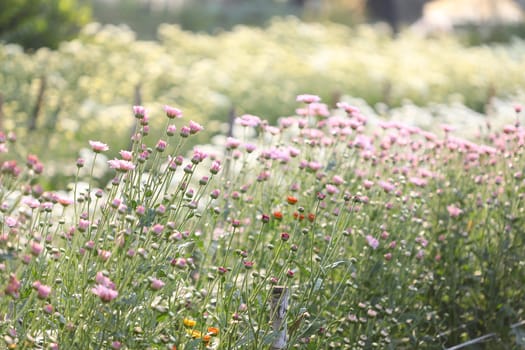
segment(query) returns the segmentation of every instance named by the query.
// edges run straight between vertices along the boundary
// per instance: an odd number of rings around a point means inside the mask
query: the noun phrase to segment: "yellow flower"
[[[194,327],[196,325],[196,321],[190,319],[186,319],[186,317],[183,321],[184,326],[189,327]]]
[[[202,333],[200,331],[196,330],[192,330],[188,329],[187,331],[186,329],[187,334],[191,336],[191,337],[195,339],[200,338],[202,337]]]

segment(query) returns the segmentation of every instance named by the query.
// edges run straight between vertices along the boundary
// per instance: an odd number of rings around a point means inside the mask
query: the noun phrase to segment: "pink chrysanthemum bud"
[[[166,105],[164,108],[165,111],[168,118],[172,119],[177,118],[181,118],[183,115],[182,111],[180,109]]]

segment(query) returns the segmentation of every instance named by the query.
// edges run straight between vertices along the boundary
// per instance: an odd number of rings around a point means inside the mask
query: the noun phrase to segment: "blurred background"
[[[440,123],[453,122],[471,138],[485,128],[515,118],[513,105],[524,101],[525,72],[525,0],[86,0],[1,0],[0,5],[0,130],[17,132],[19,153],[30,152],[39,155],[48,166],[46,172],[49,187],[58,187],[70,181],[76,170],[74,161],[84,150],[89,138],[110,143],[109,157],[118,156],[118,150],[127,148],[134,120],[131,115],[131,105],[143,104],[151,111],[152,139],[164,137],[162,108],[166,103],[183,109],[186,117],[206,125],[206,129],[194,143],[220,143],[218,136],[228,133],[234,116],[250,113],[274,123],[281,117],[293,114],[297,105],[294,96],[304,93],[318,94],[331,109],[341,99],[359,105],[370,118],[400,119],[430,130]]]
[[[508,40],[511,35],[523,35],[522,11],[525,7],[525,0],[3,0],[0,6],[0,38],[9,42],[17,42],[28,48],[37,48],[43,46],[56,47],[60,41],[74,36],[79,28],[92,21],[104,24],[125,24],[135,32],[138,39],[153,40],[157,38],[158,26],[162,23],[178,24],[182,29],[197,32],[215,33],[232,29],[235,25],[264,26],[275,16],[295,16],[304,21],[335,22],[350,26],[366,23],[385,22],[396,32],[415,24],[416,28],[426,33],[434,31],[449,31],[468,28],[471,32],[478,28],[479,33],[471,33],[471,40]]]

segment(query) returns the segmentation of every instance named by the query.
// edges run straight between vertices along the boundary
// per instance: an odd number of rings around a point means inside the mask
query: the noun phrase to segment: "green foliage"
[[[17,43],[21,45],[26,49],[37,49],[41,47],[57,48],[59,43],[62,41],[70,39],[78,33],[79,29],[89,21],[90,17],[90,12],[89,7],[82,5],[76,0],[5,0],[0,3],[0,40],[12,43]]]

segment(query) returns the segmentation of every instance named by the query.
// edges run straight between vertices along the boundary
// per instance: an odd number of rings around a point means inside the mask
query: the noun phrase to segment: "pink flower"
[[[280,129],[276,127],[272,126],[265,126],[264,129],[267,132],[272,135],[278,135],[280,133]]]
[[[245,145],[244,143],[244,147],[248,153],[252,153],[257,147],[256,145],[250,143],[246,143]]]
[[[185,269],[187,266],[187,260],[184,258],[175,258],[171,260],[171,265],[176,267],[180,269]]]
[[[140,119],[144,118],[146,114],[146,110],[145,109],[143,106],[133,106],[133,112],[136,118]]]
[[[450,216],[450,217],[454,218],[459,216],[463,211],[459,208],[454,205],[449,205],[448,207],[447,205],[447,210]]]
[[[395,185],[387,181],[379,181],[378,184],[384,191],[388,193],[393,191],[396,188]]]
[[[81,232],[85,232],[88,228],[90,224],[90,221],[82,219],[80,219],[78,225],[78,230]]]
[[[106,250],[99,250],[98,252],[98,256],[100,257],[102,261],[107,261],[111,256],[111,252]]]
[[[302,95],[298,95],[296,99],[297,102],[302,102],[308,104],[321,101],[320,97],[316,95],[306,94],[300,94]]]
[[[372,309],[368,309],[367,311],[367,315],[370,317],[375,317],[377,316],[377,312],[376,311]]]
[[[131,162],[126,160],[113,159],[115,160],[109,160],[108,163],[110,168],[115,169],[118,171],[125,172],[135,169],[135,165]]]
[[[109,149],[108,145],[103,143],[99,141],[95,141],[89,140],[89,143],[94,153],[100,153],[109,150]]]
[[[215,160],[210,167],[210,171],[212,174],[216,174],[220,171],[221,167],[221,165],[220,161],[216,160]]]
[[[21,285],[20,281],[17,278],[14,274],[10,274],[8,285],[5,288],[5,293],[12,296],[14,298],[18,298],[19,296],[19,292]]]
[[[12,228],[17,226],[18,222],[16,218],[9,216],[8,215],[5,219],[5,222],[8,227]]]
[[[150,287],[154,290],[160,290],[163,286],[164,288],[165,283],[162,281],[158,279],[154,278],[151,282]]]
[[[61,197],[57,197],[57,202],[63,206],[63,207],[67,207],[69,205],[73,204],[73,200],[69,198]]]
[[[408,181],[416,186],[421,187],[425,187],[427,184],[427,180],[417,177],[410,177]]]
[[[115,284],[107,277],[101,272],[97,272],[95,279],[95,281],[96,283],[104,286],[111,289],[115,289]]]
[[[326,117],[328,117],[330,113],[327,105],[323,103],[312,102],[309,107],[309,112],[314,115]]]
[[[52,289],[50,286],[44,285],[39,283],[37,287],[36,287],[39,299],[46,299],[48,298],[50,294]]]
[[[339,190],[336,186],[330,184],[326,184],[326,189],[327,193],[333,195],[331,194],[336,194],[340,191]]]
[[[338,108],[343,109],[349,114],[359,113],[360,112],[359,108],[353,106],[345,102],[338,102],[337,105]]]
[[[241,141],[237,139],[232,137],[228,137],[226,141],[226,148],[229,149],[234,149],[238,148],[241,143]]]
[[[169,136],[173,136],[175,133],[177,129],[175,125],[171,124],[167,126],[166,133]]]
[[[367,235],[366,238],[368,245],[374,249],[374,250],[378,248],[379,244],[379,241],[375,238],[370,235]]]
[[[203,130],[204,129],[203,126],[202,126],[196,122],[190,120],[189,124],[190,134],[196,134],[198,132]]]
[[[97,287],[92,288],[92,293],[98,296],[102,301],[106,303],[111,301],[117,298],[118,296],[118,291],[109,288],[103,285],[99,284],[95,286]]]
[[[121,342],[117,341],[113,341],[111,345],[112,347],[112,349],[117,350],[121,349],[122,345]]]
[[[180,131],[180,136],[183,137],[188,137],[190,135],[191,131],[191,129],[187,126],[183,126]]]
[[[192,160],[191,158],[192,163],[197,164],[201,162],[208,157],[208,154],[204,152],[197,148],[194,148],[193,153]]]
[[[252,261],[243,261],[243,264],[245,268],[249,269],[253,268],[254,264],[254,262]]]
[[[259,117],[252,115],[248,114],[244,114],[246,115],[243,115],[239,118],[236,119],[236,122],[246,127],[256,127],[261,123],[261,119]]]
[[[162,233],[163,229],[164,231],[164,226],[160,224],[155,224],[151,229],[152,232],[158,235],[158,234]]]
[[[363,180],[363,185],[366,189],[370,189],[374,184],[374,182],[369,180]]]
[[[322,164],[318,162],[314,161],[312,161],[307,164],[308,169],[312,171],[316,171],[322,168]]]
[[[32,255],[37,256],[41,253],[44,247],[39,243],[35,241],[31,241],[30,247],[31,253]]]
[[[163,152],[165,150],[167,146],[167,142],[163,140],[159,140],[156,145],[156,150],[160,152]]]
[[[123,160],[130,161],[132,160],[132,152],[130,151],[125,150],[121,150],[119,153]]]
[[[455,127],[451,125],[446,124],[442,124],[441,126],[442,130],[446,133],[448,133],[455,130]]]
[[[341,176],[337,175],[334,175],[332,179],[332,181],[335,185],[339,185],[344,184],[345,181],[344,180]]]
[[[165,105],[164,109],[168,118],[172,119],[175,118],[180,118],[184,115],[183,114],[181,110],[174,107],[169,106]]]

